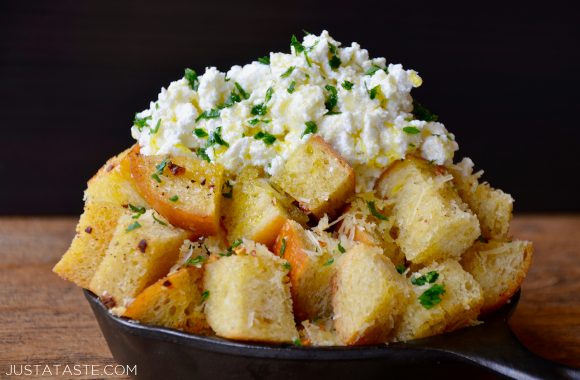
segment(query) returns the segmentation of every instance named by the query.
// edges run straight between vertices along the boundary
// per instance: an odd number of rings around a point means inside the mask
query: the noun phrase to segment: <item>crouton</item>
[[[461,263],[464,269],[471,274],[482,287],[484,300],[482,313],[488,313],[495,310],[505,304],[519,288],[525,277],[530,266],[532,258],[532,243],[528,241],[515,241],[509,242],[491,241],[487,243],[477,242],[462,256]]]
[[[300,331],[302,339],[304,345],[313,346],[341,346],[342,344],[334,329],[332,320],[328,319],[321,320],[316,320],[316,322],[312,322],[308,320],[301,322],[303,329]]]
[[[122,315],[125,309],[141,291],[167,274],[172,265],[176,262],[182,242],[190,236],[190,232],[175,228],[170,225],[158,215],[154,215],[154,211],[148,210],[136,220],[129,214],[123,214],[118,221],[105,255],[97,269],[90,283],[89,288],[95,295],[112,299],[118,308],[114,310]]]
[[[85,192],[85,202],[84,211],[76,227],[76,234],[69,248],[52,270],[60,276],[84,288],[88,288],[91,280],[106,251],[120,216],[132,207],[143,211],[147,205],[134,188],[129,169],[128,149],[120,154],[108,160],[106,164],[88,181],[88,186]]]
[[[479,284],[470,274],[464,271],[457,261],[448,260],[441,263],[434,263],[411,275],[409,285],[412,290],[410,302],[404,312],[402,318],[395,331],[395,339],[401,341],[422,338],[455,330],[462,327],[474,324],[483,304],[483,293]]]
[[[512,217],[513,203],[514,201],[510,194],[505,193],[501,190],[492,188],[487,182],[479,183],[478,179],[483,172],[473,173],[473,162],[468,158],[464,158],[461,162],[456,165],[450,165],[448,168],[453,175],[455,185],[460,196],[469,206],[472,211],[477,215],[480,223],[482,236],[488,239],[504,239],[508,236],[509,226]]]
[[[220,226],[220,214],[222,195],[222,187],[224,180],[224,170],[221,165],[209,163],[203,160],[191,157],[179,156],[143,156],[135,148],[130,154],[131,172],[140,193],[155,210],[169,221],[174,226],[192,231],[196,237],[213,235],[219,232]]]
[[[340,227],[338,228],[338,232],[352,240],[366,244],[381,247],[385,255],[396,265],[404,264],[405,257],[403,253],[397,245],[395,239],[398,235],[398,230],[394,223],[394,219],[391,214],[393,206],[391,201],[378,198],[372,193],[361,193],[352,198],[347,208],[341,217]]]
[[[426,264],[433,261],[449,258],[458,259],[463,252],[473,244],[480,234],[479,222],[477,218],[460,198],[452,186],[452,176],[446,172],[444,168],[433,165],[421,159],[410,156],[404,160],[395,162],[381,175],[376,185],[378,195],[394,201],[393,216],[395,225],[399,231],[396,241],[408,260],[417,264]]]
[[[334,320],[335,329],[340,340],[347,345],[359,345],[381,343],[386,342],[391,335],[394,327],[404,309],[407,302],[407,285],[405,279],[397,271],[389,258],[383,255],[381,248],[358,244],[347,251],[337,264],[333,298]]]
[[[249,167],[245,169],[240,173],[234,186],[232,199],[224,205],[225,225],[230,243],[241,238],[252,240],[272,247],[280,229],[286,221],[294,219],[303,223],[307,221],[307,217],[295,206],[291,204],[291,200],[274,189],[265,178],[260,177],[261,173],[258,169]]]
[[[333,215],[355,191],[355,174],[350,165],[319,136],[313,136],[305,143],[298,147],[286,161],[282,169],[270,178],[273,183],[299,202],[300,208],[320,218],[325,214]]]
[[[255,244],[244,239],[244,243],[236,248],[236,254],[220,258],[205,265],[204,287],[208,295],[205,307],[207,321],[218,336],[231,339],[267,342],[293,342],[298,336],[292,312],[292,302],[287,274],[286,261],[269,252],[266,247],[260,244]]]
[[[209,331],[203,310],[205,298],[202,288],[203,274],[203,269],[189,266],[159,280],[142,291],[128,307],[123,316],[148,324],[183,330],[192,333],[203,333]]]
[[[291,268],[289,273],[293,303],[294,314],[297,321],[310,320],[327,317],[332,314],[331,295],[331,279],[334,273],[334,258],[326,247],[320,249],[313,243],[317,238],[313,232],[304,230],[297,222],[287,221],[281,229],[274,247],[274,252],[287,260]],[[334,248],[338,247],[338,240],[332,246],[327,248]]]

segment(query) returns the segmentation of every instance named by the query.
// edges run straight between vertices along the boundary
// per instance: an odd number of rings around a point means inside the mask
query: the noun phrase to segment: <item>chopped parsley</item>
[[[258,115],[262,116],[266,114],[267,112],[267,107],[262,103],[263,104],[258,104],[252,107],[251,110],[251,114],[256,116]]]
[[[284,257],[284,255],[286,248],[286,238],[282,238],[282,242],[280,250],[280,257]]]
[[[128,232],[132,231],[141,227],[141,224],[137,221],[135,221],[126,228],[126,232]]]
[[[291,264],[289,262],[285,262],[283,265],[283,268],[289,271],[291,270]]]
[[[232,92],[228,98],[223,104],[218,106],[218,109],[228,108],[233,106],[236,102],[237,103],[241,101],[241,98],[239,94],[234,91],[232,91]]]
[[[184,76],[192,90],[197,91],[199,86],[199,81],[197,73],[194,70],[187,68],[185,70]]]
[[[326,98],[325,105],[328,111],[327,114],[336,114],[336,112],[334,112],[334,107],[337,105],[338,99],[337,89],[334,86],[330,85],[326,85],[325,88],[329,93],[328,97]]]
[[[234,241],[230,247],[228,247],[227,251],[218,255],[228,257],[230,256],[234,253],[233,250],[235,248],[239,246],[243,243],[242,239],[238,239]]]
[[[337,48],[334,44],[328,43],[329,50],[331,54],[331,58],[329,60],[329,64],[332,69],[335,70],[340,66],[342,62],[341,61],[337,54]]]
[[[287,91],[290,95],[291,94],[294,92],[296,83],[295,81],[292,81],[288,88],[287,87]]]
[[[374,100],[377,96],[380,90],[380,85],[377,85],[368,91],[369,95],[371,100]]]
[[[208,111],[207,110],[202,112],[196,119],[195,121],[197,122],[200,120],[205,119],[209,119],[218,118],[220,115],[220,110],[216,108],[215,108]]]
[[[384,215],[377,211],[374,201],[369,201],[368,200],[367,205],[371,214],[378,219],[387,221],[388,219],[388,217]]]
[[[378,71],[381,70],[386,71],[384,72],[388,74],[388,69],[386,68],[382,68],[379,66],[375,64],[373,64],[365,73],[365,75],[372,76]]]
[[[292,35],[291,40],[291,47],[294,47],[294,49],[296,53],[296,55],[305,51],[305,47],[300,43],[295,35]]]
[[[272,135],[267,132],[259,131],[254,136],[255,139],[261,140],[267,145],[272,145],[276,140],[276,136]]]
[[[341,85],[345,90],[351,90],[353,88],[354,84],[354,83],[345,80]]]
[[[428,289],[420,295],[418,299],[422,306],[426,309],[430,309],[441,302],[441,295],[445,294],[445,286],[440,284],[434,284]]]
[[[305,130],[303,132],[301,137],[303,137],[308,134],[313,134],[317,132],[317,126],[315,122],[313,121],[308,121],[305,123],[306,127]]]
[[[406,270],[407,269],[404,264],[400,264],[396,266],[396,269],[399,274],[403,274]]]
[[[325,266],[329,266],[333,264],[334,262],[334,258],[332,258],[328,260],[324,265]]]
[[[345,248],[341,245],[341,242],[339,242],[337,246],[337,248],[340,253],[344,253],[346,252]]]
[[[438,272],[434,271],[430,271],[424,275],[417,277],[415,277],[411,278],[411,283],[414,285],[420,286],[433,283],[437,280],[439,276]]]
[[[261,121],[257,118],[255,118],[253,119],[248,121],[249,124],[253,126],[259,123]]]
[[[294,345],[298,347],[302,347],[302,345],[301,340],[297,338],[297,340],[296,338],[293,342]]]
[[[128,204],[128,206],[131,211],[135,213],[136,214],[132,216],[133,219],[137,219],[146,212],[146,211],[145,207],[138,207],[131,204]]]
[[[196,128],[194,131],[194,133],[197,137],[202,138],[204,138],[208,136],[208,134],[204,129],[200,128]]]
[[[168,199],[173,202],[177,202],[179,199],[180,198],[176,195],[173,196]]]
[[[233,186],[228,179],[223,185],[222,188],[222,196],[226,198],[231,199],[233,195]]]
[[[434,122],[438,120],[438,115],[435,114],[430,111],[419,103],[415,101],[413,103],[413,115],[414,115],[416,119],[425,121],[430,122]]]
[[[234,84],[240,95],[243,99],[248,99],[250,96],[241,86],[238,82],[235,82]]]
[[[157,173],[153,173],[151,176],[151,178],[155,180],[156,182],[161,183],[162,181]]]
[[[156,134],[158,131],[160,127],[161,123],[161,119],[158,119],[157,123],[156,124],[155,128],[150,129],[150,133],[152,134]]]
[[[265,103],[268,103],[271,99],[274,91],[272,87],[269,87],[266,92],[265,97]]]
[[[209,297],[210,293],[207,289],[206,291],[203,292],[201,296],[200,304],[204,303]]]
[[[268,56],[265,56],[258,58],[258,62],[263,64],[268,65],[270,64],[270,57]]]
[[[208,156],[206,152],[206,148],[199,147],[196,151],[197,156],[204,160],[208,161],[206,162],[211,162],[211,160],[209,156]]]
[[[142,131],[143,128],[147,126],[147,122],[152,118],[151,116],[147,116],[142,118],[138,117],[136,113],[133,123],[136,127],[137,127],[138,131]]]
[[[167,226],[167,223],[164,222],[159,219],[155,216],[155,213],[152,213],[152,218],[153,218],[155,222],[159,223],[160,225]]]
[[[411,126],[407,126],[403,128],[403,130],[404,132],[411,135],[418,134],[421,132],[418,128]]]
[[[186,261],[186,265],[190,266],[194,266],[199,265],[206,261],[207,259],[206,257],[202,255],[198,255],[198,256],[194,258],[190,258]]]
[[[208,141],[208,146],[210,146],[216,144],[227,147],[229,147],[229,143],[228,143],[224,140],[223,139],[221,135],[221,126],[215,129],[211,134]]]
[[[290,66],[284,73],[280,75],[281,78],[285,78],[291,75],[295,68],[295,66]]]

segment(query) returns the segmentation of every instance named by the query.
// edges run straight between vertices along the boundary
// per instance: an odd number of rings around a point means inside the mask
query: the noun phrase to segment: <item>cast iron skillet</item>
[[[518,303],[520,292],[514,295],[508,304],[488,318],[481,325],[434,337],[396,344],[361,347],[303,347],[241,343],[213,337],[198,336],[170,329],[139,324],[111,315],[94,294],[85,290],[85,295],[91,306],[114,357],[120,364],[137,365],[137,378],[142,379],[295,379],[299,380],[401,378],[444,379],[465,378],[469,376],[469,380],[514,378],[519,379],[580,379],[580,370],[548,361],[528,351],[517,339],[508,326],[507,321]]]

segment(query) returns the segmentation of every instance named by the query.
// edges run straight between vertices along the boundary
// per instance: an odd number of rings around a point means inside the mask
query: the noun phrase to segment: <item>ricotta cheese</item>
[[[437,164],[450,163],[458,146],[444,125],[413,111],[412,89],[421,85],[422,80],[414,70],[406,70],[399,64],[387,64],[385,58],[369,58],[368,52],[355,42],[345,48],[324,30],[319,36],[307,34],[301,43],[293,36],[290,53],[274,53],[244,66],[233,66],[226,74],[211,66],[199,77],[191,70],[182,78],[161,89],[157,101],[151,102],[149,108],[137,114],[131,132],[145,155],[166,154],[191,155],[222,164],[232,177],[245,166],[261,166],[268,174],[275,174],[294,150],[314,134],[318,134],[351,164],[356,174],[356,192],[371,191],[376,180],[387,165],[411,152]]]

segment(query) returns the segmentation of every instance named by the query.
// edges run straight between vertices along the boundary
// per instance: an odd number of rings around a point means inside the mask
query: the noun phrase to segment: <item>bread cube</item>
[[[488,239],[505,239],[508,234],[510,221],[512,217],[513,205],[514,201],[510,194],[505,193],[501,190],[492,188],[487,182],[480,183],[478,179],[482,172],[473,174],[473,162],[468,158],[464,158],[459,164],[449,166],[449,170],[453,175],[454,179],[454,183],[461,198],[468,204],[470,208],[478,217],[480,224],[482,236]]]
[[[128,213],[122,207],[111,203],[95,202],[85,204],[84,212],[81,216],[76,228],[76,234],[70,246],[58,263],[54,266],[53,271],[64,279],[73,282],[77,285],[84,288],[88,288],[92,278],[103,258],[117,224],[118,219],[124,213]]]
[[[388,340],[407,303],[408,290],[404,277],[398,273],[391,261],[382,254],[381,248],[358,244],[348,250],[337,264],[333,298],[334,318],[335,329],[340,340],[347,345],[358,345],[382,343]]]
[[[464,269],[471,274],[480,285],[483,291],[484,302],[481,313],[489,313],[504,305],[520,287],[530,266],[532,258],[532,243],[528,241],[515,241],[509,242],[491,241],[487,243],[477,242],[462,256],[461,263]]]
[[[213,235],[219,232],[220,226],[220,214],[222,195],[222,188],[224,181],[224,170],[221,165],[210,163],[197,158],[182,156],[143,156],[135,148],[130,154],[131,172],[140,193],[152,207],[169,221],[174,226],[192,231],[196,237]]]
[[[405,260],[405,256],[396,243],[395,239],[398,235],[398,230],[394,223],[394,219],[392,215],[393,204],[388,200],[378,198],[372,193],[361,193],[352,198],[349,205],[341,217],[342,220],[338,229],[339,234],[345,235],[351,240],[369,245],[381,247],[385,255],[396,265],[404,264]]]
[[[308,141],[297,148],[286,161],[282,169],[270,178],[273,183],[299,202],[300,208],[320,218],[325,214],[333,215],[355,191],[355,174],[351,166],[328,144],[320,136],[312,136]]]
[[[123,316],[148,324],[177,329],[193,333],[202,333],[210,331],[203,310],[205,298],[202,288],[203,284],[203,269],[189,266],[181,269],[159,280],[142,291],[128,307]]]
[[[241,238],[252,240],[272,247],[280,229],[286,221],[294,219],[304,223],[308,219],[296,206],[292,205],[291,200],[274,189],[265,178],[260,178],[261,172],[255,168],[246,168],[240,173],[234,186],[232,199],[224,205],[225,225],[230,243]]]
[[[319,249],[313,242],[316,238],[312,231],[305,231],[297,222],[289,220],[282,226],[274,247],[274,253],[279,255],[290,263],[291,268],[289,273],[293,303],[294,314],[297,321],[311,320],[328,317],[332,315],[331,294],[331,281],[335,268],[333,255],[325,248]],[[336,248],[338,244],[338,239],[332,246],[327,248]],[[311,234],[310,238],[307,234]]]
[[[403,314],[402,318],[395,331],[396,340],[403,341],[427,337],[455,330],[462,327],[474,324],[483,304],[483,292],[476,280],[468,273],[464,271],[457,261],[449,260],[439,263],[434,263],[411,275],[409,285],[412,290],[412,295],[409,303]]]
[[[237,254],[220,258],[205,265],[204,287],[209,295],[206,301],[205,310],[208,323],[218,336],[231,339],[267,342],[292,342],[299,337],[292,313],[292,302],[287,274],[288,270],[285,266],[286,261],[277,257],[260,244],[253,245],[245,239],[244,244],[236,248]]]
[[[120,154],[108,160],[106,164],[88,181],[88,186],[85,192],[85,202],[84,211],[76,227],[76,234],[68,250],[52,270],[63,278],[73,282],[84,288],[88,288],[91,280],[106,251],[120,216],[129,211],[129,205],[143,209],[148,206],[134,188],[129,169],[128,149]]]
[[[460,198],[452,186],[452,177],[445,169],[418,158],[408,157],[407,159],[395,162],[383,173],[377,182],[376,187],[379,196],[388,198],[394,202],[393,215],[395,225],[399,231],[396,241],[408,260],[416,264],[426,264],[433,261],[449,258],[458,259],[465,250],[470,247],[480,234],[479,222],[477,218]]]
[[[158,215],[154,216],[154,211],[148,210],[137,219],[128,214],[122,215],[119,219],[105,255],[97,269],[90,283],[89,288],[94,294],[108,299],[110,303],[119,307],[116,311],[121,314],[126,310],[122,308],[129,305],[139,293],[165,275],[178,258],[180,247],[185,239],[190,236],[190,232],[175,228],[170,225]]]

